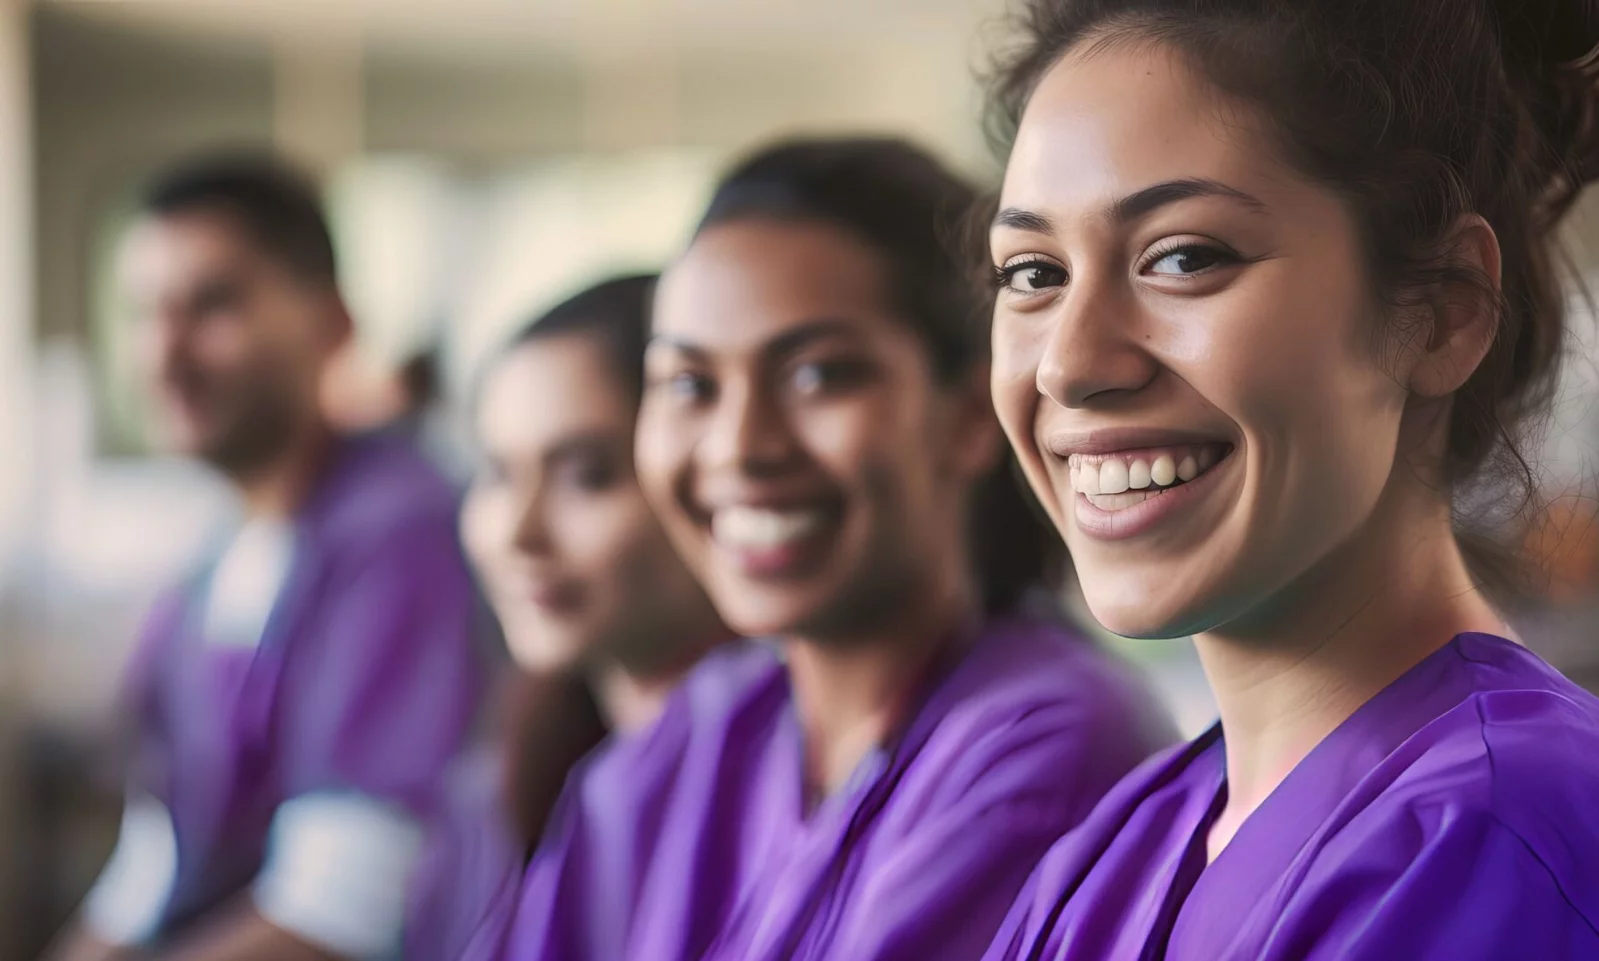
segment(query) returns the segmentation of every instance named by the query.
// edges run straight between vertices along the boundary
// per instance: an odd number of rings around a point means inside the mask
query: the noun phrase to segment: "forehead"
[[[221,211],[197,210],[178,214],[143,217],[127,231],[120,253],[119,272],[124,284],[134,293],[152,297],[182,294],[187,288],[223,275],[235,274],[260,265],[265,259],[233,219]]]
[[[603,347],[592,337],[576,334],[559,334],[517,345],[493,362],[486,372],[477,403],[476,418],[482,442],[492,446],[502,442],[536,446],[557,441],[576,432],[630,428],[635,413],[633,403],[611,367]]]
[[[708,349],[754,350],[795,327],[817,320],[842,321],[865,330],[892,324],[881,258],[868,245],[841,228],[810,222],[741,221],[710,227],[697,236],[686,253],[664,274],[658,290],[652,327],[656,336]]]
[[[1102,209],[1107,202],[1156,183],[1187,179],[1213,180],[1260,197],[1294,179],[1277,157],[1254,109],[1224,95],[1171,48],[1148,42],[1127,40],[1095,44],[1092,40],[1069,53],[1043,75],[1024,112],[1006,172],[1000,204],[1072,214]]]

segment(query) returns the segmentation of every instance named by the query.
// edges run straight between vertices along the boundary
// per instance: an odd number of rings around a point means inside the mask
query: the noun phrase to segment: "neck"
[[[916,699],[936,661],[964,637],[965,629],[978,610],[976,589],[965,576],[940,591],[910,593],[915,600],[882,626],[862,636],[821,640],[790,636],[784,643],[796,706],[805,742],[806,782],[813,796],[826,796],[841,787],[869,752],[886,741],[902,726],[916,706]],[[924,597],[943,598],[943,603],[922,603]]]
[[[669,670],[646,673],[633,672],[613,660],[596,670],[591,681],[600,710],[609,729],[624,734],[634,733],[652,725],[663,712],[668,698],[692,666],[692,662]]]
[[[1375,695],[1463,631],[1504,631],[1504,626],[1473,583],[1451,529],[1449,506],[1415,480],[1390,486],[1366,528],[1296,581],[1274,602],[1271,616],[1242,627],[1233,626],[1196,636],[1196,647],[1218,704],[1226,745],[1228,801],[1210,839],[1213,858],[1247,818],[1316,745]]]
[[[334,441],[332,429],[319,421],[306,427],[273,459],[249,470],[229,472],[229,478],[242,497],[247,514],[252,517],[285,518],[292,516],[305,501],[324,465]]]

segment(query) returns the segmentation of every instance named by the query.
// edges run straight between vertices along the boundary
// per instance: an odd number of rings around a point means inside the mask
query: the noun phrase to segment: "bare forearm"
[[[96,937],[81,925],[75,925],[61,935],[44,956],[45,961],[143,961],[137,952],[105,942]]]
[[[292,934],[261,916],[252,906],[244,905],[225,910],[220,917],[201,923],[194,933],[181,939],[171,947],[150,955],[148,959],[116,958],[107,961],[347,961]]]

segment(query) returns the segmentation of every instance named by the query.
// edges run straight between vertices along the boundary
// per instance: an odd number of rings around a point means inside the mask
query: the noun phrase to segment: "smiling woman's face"
[[[819,222],[730,222],[706,229],[662,278],[654,310],[654,339],[647,355],[648,383],[637,439],[639,479],[676,544],[730,626],[747,635],[794,634],[818,639],[857,636],[921,601],[947,569],[964,569],[963,503],[984,461],[969,452],[981,448],[985,430],[965,425],[963,397],[936,383],[922,340],[891,306],[883,266],[874,250],[843,230]]]
[[[1152,44],[1112,44],[1090,54],[1072,52],[1044,75],[1025,112],[1006,175],[990,246],[1000,286],[995,307],[993,384],[996,407],[1033,487],[1068,542],[1091,610],[1108,629],[1133,636],[1177,636],[1267,617],[1300,578],[1368,524],[1393,471],[1406,393],[1382,357],[1382,311],[1373,295],[1355,222],[1341,199],[1283,164],[1252,111],[1227,101],[1182,59]]]

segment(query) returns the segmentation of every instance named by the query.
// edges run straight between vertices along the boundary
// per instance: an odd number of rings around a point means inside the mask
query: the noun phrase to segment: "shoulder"
[[[1599,699],[1576,687],[1534,655],[1500,639],[1467,637],[1458,642],[1456,655],[1465,663],[1472,689],[1459,703],[1421,728],[1381,764],[1349,800],[1328,843],[1329,853],[1357,848],[1385,847],[1393,857],[1395,872],[1413,870],[1410,864],[1427,859],[1485,857],[1498,850],[1533,876],[1548,880],[1590,926],[1599,929],[1599,764]]]
[[[1599,699],[1568,681],[1528,652],[1521,651],[1536,682],[1482,693],[1474,699],[1475,722],[1483,748],[1480,777],[1486,780],[1485,800],[1494,820],[1526,846],[1527,853],[1544,867],[1590,925],[1599,928]]]
[[[454,539],[455,516],[460,500],[460,493],[410,441],[395,435],[378,433],[341,438],[319,487],[305,513],[308,525],[319,532],[323,541],[366,544],[445,531]]]
[[[710,720],[728,712],[737,710],[751,700],[779,685],[787,695],[786,671],[776,647],[767,641],[739,639],[721,645],[706,654],[689,673],[671,699],[670,709],[687,710],[697,719]]]
[[[1399,782],[1409,784],[1418,803],[1455,803],[1493,817],[1510,829],[1535,841],[1557,824],[1566,838],[1585,837],[1592,857],[1599,862],[1599,815],[1592,814],[1599,790],[1599,699],[1572,683],[1533,654],[1502,639],[1467,634],[1454,647],[1467,669],[1471,690],[1460,703],[1419,730],[1396,755],[1407,762]]]
[[[766,642],[740,639],[723,644],[703,656],[668,699],[659,719],[644,730],[609,741],[602,757],[596,758],[596,769],[617,772],[623,780],[635,775],[642,765],[659,768],[670,758],[680,759],[691,744],[709,745],[710,750],[734,733],[749,741],[767,729],[788,701],[787,673],[775,648]]]
[[[1007,619],[990,623],[974,649],[930,697],[904,747],[911,752],[911,783],[924,783],[936,798],[960,798],[962,804],[1044,803],[1052,810],[1070,810],[1074,820],[1121,778],[1156,751],[1176,741],[1176,733],[1157,697],[1134,669],[1067,625],[1046,621]]]
[[[1123,745],[1133,764],[1176,740],[1176,733],[1156,692],[1137,668],[1065,622],[1007,617],[989,622],[976,646],[928,704],[939,715],[938,726],[948,734],[987,731],[1054,731],[1056,736],[1098,746]]]

